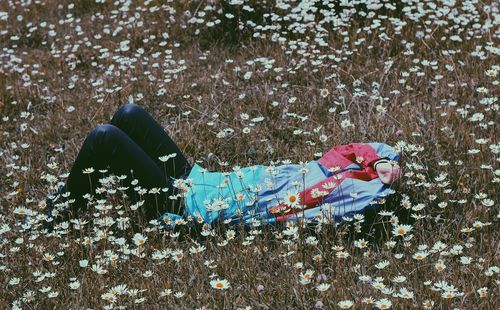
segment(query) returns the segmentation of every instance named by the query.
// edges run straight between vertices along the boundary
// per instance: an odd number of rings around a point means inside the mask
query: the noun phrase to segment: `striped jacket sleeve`
[[[334,147],[317,161],[327,168],[338,166],[341,170],[354,163],[358,164],[363,170],[347,170],[339,174],[335,174],[315,184],[299,193],[299,200],[306,210],[320,204],[345,178],[351,178],[365,181],[369,181],[378,177],[377,173],[373,167],[380,160],[399,160],[400,156],[396,150],[387,144],[374,142],[370,143],[354,143]],[[280,213],[288,207],[280,204],[276,209]]]
[[[384,157],[385,153],[382,155],[382,151],[386,151],[386,147],[381,143],[351,143],[351,144],[336,146],[330,150],[317,161],[328,168],[336,166],[340,166],[341,169],[353,163],[357,164],[364,168],[372,166],[378,160]]]
[[[355,162],[365,170],[352,170],[330,176],[326,179],[319,182],[299,193],[300,202],[307,208],[311,208],[320,203],[346,178],[351,178],[365,181],[369,181],[378,177],[377,173],[373,167],[379,160],[394,160],[399,161],[401,155],[394,148],[384,143],[378,143],[374,142],[370,143],[353,143],[346,145],[337,146],[333,148],[318,161],[328,168],[339,165],[342,169]],[[339,160],[339,155],[343,158]]]

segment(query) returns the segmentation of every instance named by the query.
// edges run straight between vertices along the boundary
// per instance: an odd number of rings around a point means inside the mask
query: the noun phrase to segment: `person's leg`
[[[169,177],[180,178],[189,172],[192,167],[186,159],[184,155],[176,144],[167,133],[161,125],[157,123],[151,115],[140,106],[131,102],[120,107],[115,113],[110,123],[116,126],[122,130],[144,150],[152,159],[165,173]],[[169,159],[165,163],[158,159],[162,156],[168,155],[173,153],[177,153],[175,157]]]
[[[66,184],[66,191],[70,192],[70,198],[76,200],[71,212],[77,214],[81,211],[85,211],[85,200],[81,197],[86,193],[93,192],[100,177],[99,169],[106,169],[116,175],[128,175],[123,186],[129,186],[132,192],[134,187],[130,183],[133,178],[139,180],[138,185],[149,190],[153,187],[170,188],[167,192],[158,194],[158,210],[154,207],[145,208],[145,214],[148,219],[153,219],[165,211],[176,212],[176,210],[171,210],[171,203],[165,201],[168,196],[175,193],[163,172],[144,150],[119,128],[111,124],[105,124],[97,127],[87,136],[74,163]],[[94,172],[90,174],[82,173],[85,168],[94,168]],[[150,201],[155,201],[154,194],[146,194]]]

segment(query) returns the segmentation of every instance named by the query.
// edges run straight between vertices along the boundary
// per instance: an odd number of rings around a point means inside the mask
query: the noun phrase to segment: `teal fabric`
[[[246,224],[269,223],[275,222],[276,218],[267,211],[282,201],[290,191],[298,192],[303,189],[304,183],[306,188],[324,179],[331,174],[328,170],[316,161],[310,161],[304,167],[308,172],[304,176],[299,170],[303,167],[298,164],[290,164],[275,166],[267,166],[259,165],[242,168],[240,176],[234,171],[226,173],[222,172],[210,172],[196,163],[187,178],[192,180],[192,187],[184,198],[187,216],[191,216],[195,218],[202,218],[204,222],[209,224],[218,220],[237,221],[243,218]],[[209,205],[216,205],[215,210],[210,210]],[[301,184],[300,186],[294,185],[294,181]],[[240,200],[236,199],[238,195],[242,195]]]
[[[256,186],[259,182],[262,172],[267,167],[259,165],[241,168],[239,171],[223,172],[210,172],[196,163],[187,178],[192,180],[192,186],[184,198],[186,210],[188,216],[193,216],[195,220],[201,216],[206,223],[211,223],[220,220],[243,217],[253,207],[258,199]]]

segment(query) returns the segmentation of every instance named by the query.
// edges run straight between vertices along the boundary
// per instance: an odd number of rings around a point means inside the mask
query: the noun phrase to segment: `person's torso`
[[[331,176],[351,169],[356,170],[363,170],[360,166],[354,163],[340,170],[332,172],[317,161],[313,160],[304,165],[296,164],[286,164],[275,166],[268,166],[258,165],[241,168],[237,171],[225,172],[213,172],[205,169],[196,163],[187,178],[193,180],[191,189],[184,198],[188,214],[196,218],[200,216],[204,219],[204,222],[211,223],[218,220],[239,220],[243,218],[247,223],[266,221],[273,222],[277,219],[269,211],[292,193],[297,193]]]

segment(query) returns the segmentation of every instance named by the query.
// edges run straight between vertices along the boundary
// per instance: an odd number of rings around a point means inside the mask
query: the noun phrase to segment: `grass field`
[[[498,309],[499,302],[498,220],[499,216],[500,146],[498,139],[499,4],[494,1],[345,1],[202,1],[14,0],[0,2],[0,202],[0,308],[20,309],[97,309],[130,308],[163,309],[404,309]],[[64,182],[86,135],[99,124],[108,122],[116,109],[128,101],[140,104],[161,123],[192,163],[196,162],[212,171],[230,171],[236,166],[279,164],[283,159],[297,163],[319,158],[335,145],[377,141],[401,147],[403,175],[383,207],[365,219],[317,225],[288,224],[233,231],[223,225],[214,227],[205,237],[192,239],[184,226],[178,234],[151,223],[141,223],[142,232],[103,223],[101,219],[108,216],[116,221],[126,209],[132,223],[140,220],[114,188],[107,188],[109,211],[101,211],[103,203],[91,202],[96,217],[82,225],[66,222],[50,233],[40,224],[23,224],[25,216],[42,214],[45,195]],[[395,225],[408,225],[404,234],[393,233]]]

